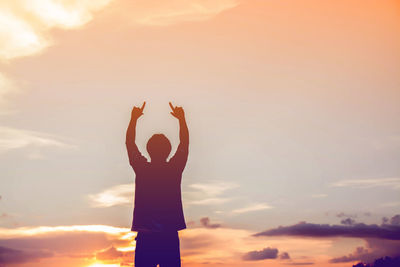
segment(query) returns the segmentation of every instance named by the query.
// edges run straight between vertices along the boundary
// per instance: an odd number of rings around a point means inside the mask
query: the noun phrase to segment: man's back
[[[135,202],[132,229],[134,231],[155,231],[159,232],[168,231],[178,231],[186,228],[182,207],[181,194],[181,189],[182,169],[177,166],[176,162],[173,157],[170,162],[165,162],[160,164],[156,164],[145,162],[135,165],[134,169],[136,174],[135,185]]]

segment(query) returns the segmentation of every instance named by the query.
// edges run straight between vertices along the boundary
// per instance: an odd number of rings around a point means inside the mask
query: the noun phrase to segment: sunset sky
[[[180,232],[182,261],[184,267],[219,266],[283,266],[298,265],[348,267],[360,261],[367,262],[383,256],[399,256],[400,242],[400,2],[395,0],[67,0],[2,0],[0,7],[0,266],[43,267],[106,267],[133,266],[135,232],[129,232],[132,219],[134,184],[134,173],[129,164],[125,147],[125,133],[133,106],[148,102],[137,127],[137,143],[144,156],[146,142],[153,133],[163,133],[171,140],[173,153],[178,144],[178,123],[170,114],[169,101],[184,108],[190,133],[190,152],[182,183],[183,204],[188,229]]]

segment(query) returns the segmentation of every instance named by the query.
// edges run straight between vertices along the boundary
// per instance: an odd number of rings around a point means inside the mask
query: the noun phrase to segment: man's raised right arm
[[[126,134],[126,144],[129,160],[130,163],[133,168],[138,161],[142,161],[144,157],[141,154],[135,142],[136,134],[136,126],[138,118],[142,115],[143,115],[143,112],[146,102],[144,102],[141,108],[135,107],[133,109],[131,114],[131,118]]]
[[[185,117],[185,115],[184,111],[182,107],[174,107],[170,102],[169,104],[172,110],[171,114],[179,120],[179,125],[180,129],[179,132],[180,142],[178,146],[177,150],[175,154],[171,159],[172,162],[176,163],[179,167],[183,169],[185,166],[187,160],[189,147],[189,133]]]

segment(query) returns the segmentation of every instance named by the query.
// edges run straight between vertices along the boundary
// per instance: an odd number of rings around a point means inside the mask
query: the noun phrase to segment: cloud
[[[345,220],[345,225],[312,224],[303,222],[292,226],[282,226],[255,234],[255,236],[290,236],[313,237],[320,238],[335,237],[358,238],[364,239],[367,244],[366,248],[361,246],[357,247],[355,251],[347,255],[330,259],[330,263],[351,262],[355,261],[372,262],[374,259],[386,256],[396,257],[400,255],[400,215],[396,215],[389,219],[383,220],[383,225],[368,225],[361,223],[354,223],[354,220],[350,219],[350,221]]]
[[[45,40],[43,36],[35,31],[34,27],[27,21],[18,15],[11,12],[3,7],[0,11],[0,59],[7,60],[14,58],[19,57],[30,55],[38,52],[49,45],[49,42]]]
[[[243,208],[234,209],[232,212],[235,213],[243,213],[257,211],[268,209],[274,208],[273,207],[265,203],[257,203]]]
[[[239,187],[238,186],[237,184],[221,182],[217,182],[213,183],[206,184],[198,183],[189,185],[190,188],[196,189],[202,192],[207,195],[212,196],[220,195],[224,193],[226,191],[235,188]]]
[[[390,224],[393,225],[400,226],[400,214],[393,216],[390,220]]]
[[[353,219],[351,218],[345,218],[347,219],[342,219],[341,222],[341,224],[346,225],[353,225],[357,222]]]
[[[83,0],[79,1],[61,0],[8,0],[0,2],[0,59],[6,60],[36,54],[53,44],[53,42],[50,36],[50,30],[55,28],[66,29],[72,29],[81,27],[93,19],[95,12],[103,9],[110,4],[114,0]],[[115,5],[118,12],[118,16],[128,20],[134,24],[160,26],[165,26],[188,21],[200,21],[209,19],[226,10],[235,7],[240,3],[236,0],[188,0],[150,1],[144,0],[126,1],[118,1]]]
[[[50,30],[54,28],[70,29],[80,27],[93,19],[93,13],[105,7],[112,0],[95,0],[71,1],[63,0],[59,1],[53,0],[10,0],[4,1],[0,4],[0,59],[6,60],[36,54],[53,43],[48,35]]]
[[[197,205],[216,205],[225,203],[231,201],[231,199],[229,198],[205,198],[207,199],[197,200],[189,201],[188,204]]]
[[[152,1],[142,0],[137,0],[135,1],[125,1],[123,5],[124,9],[121,13],[125,18],[135,24],[151,26],[166,26],[189,21],[202,21],[210,19],[224,11],[235,7],[239,4],[239,0],[171,0],[167,1],[163,0]]]
[[[332,263],[338,263],[360,261],[370,263],[374,262],[375,259],[387,256],[394,257],[400,257],[400,242],[391,240],[366,239],[366,248],[362,247],[357,247],[354,252],[347,255],[333,258],[329,261]]]
[[[94,194],[88,196],[91,203],[92,207],[110,207],[120,205],[132,205],[132,202],[134,194],[134,184],[120,184],[122,185],[117,185],[105,190],[102,192]]]
[[[279,256],[280,259],[283,260],[290,259],[290,255],[286,252],[282,252]]]
[[[0,152],[6,152],[10,150],[17,149],[30,146],[35,147],[47,147],[70,148],[75,147],[58,140],[55,136],[34,131],[17,129],[8,127],[0,126]]]
[[[396,189],[400,189],[400,178],[394,177],[396,178],[390,178],[368,179],[348,180],[344,180],[336,182],[331,184],[332,187],[344,187],[363,188],[384,187],[388,187]]]
[[[61,0],[4,0],[0,2],[0,62],[7,62],[13,59],[37,54],[54,43],[50,35],[50,31],[55,28],[66,29],[71,29],[81,27],[93,19],[93,13],[108,5],[113,0],[83,0],[79,1]],[[0,73],[0,105],[2,113],[9,113],[9,110],[4,111],[5,99],[10,93],[18,92],[18,89],[14,82],[2,73]],[[32,157],[41,157],[38,153]]]
[[[316,224],[303,222],[298,224],[290,226],[281,226],[277,228],[258,233],[254,236],[291,236],[314,237],[343,237],[366,238],[376,238],[392,240],[400,240],[400,226],[392,225],[368,225],[361,223],[350,225],[340,225]]]
[[[113,0],[83,0],[79,1],[59,0],[5,0],[0,2],[0,62],[7,62],[16,58],[34,55],[42,51],[54,43],[50,35],[50,31],[55,28],[68,29],[78,28],[84,25],[92,19],[94,13],[109,4]],[[6,96],[18,90],[14,82],[4,74],[0,72],[0,107],[4,108]],[[2,113],[10,112],[1,110]]]
[[[123,253],[119,251],[113,246],[105,250],[101,251],[97,253],[96,254],[96,259],[101,260],[107,261],[112,260],[118,259],[123,257]]]
[[[194,192],[192,191],[185,194],[192,198],[196,198],[193,200],[187,201],[188,204],[197,205],[215,205],[222,204],[228,202],[233,199],[229,197],[221,197],[227,191],[238,187],[237,184],[221,182],[214,182],[212,183],[198,183],[189,185],[189,188],[197,190]]]
[[[93,18],[93,13],[105,7],[111,0],[82,0],[78,1],[62,0],[4,0],[0,2],[0,62],[7,62],[13,59],[37,54],[54,43],[50,35],[50,31],[55,28],[70,29],[81,27]],[[0,73],[0,115],[10,113],[10,110],[5,108],[8,103],[6,101],[10,94],[18,92],[18,88],[15,82],[2,73]],[[52,145],[59,146],[61,143],[52,139],[41,138],[40,136],[35,135],[30,137],[25,136],[24,140],[13,138],[6,140],[0,140],[0,152],[5,149],[28,142],[44,145]],[[4,130],[11,131],[11,135],[15,133],[19,135],[25,132],[9,128],[1,128],[0,135],[4,135]],[[28,155],[32,159],[44,158],[39,152],[34,152]]]
[[[212,224],[211,225],[210,220],[208,217],[204,217],[200,219],[200,222],[203,227],[208,228],[214,229],[217,228],[221,227],[221,224],[215,224],[217,223]]]
[[[39,260],[44,258],[48,258],[53,256],[53,253],[47,251],[35,250],[27,251],[14,249],[1,246],[0,247],[0,264],[7,264],[26,263]]]
[[[64,0],[60,1],[48,0],[35,0],[37,1],[22,0],[23,8],[28,12],[34,15],[37,20],[44,24],[46,28],[57,27],[65,29],[80,27],[93,19],[93,13],[107,6],[112,0],[94,0],[72,1]]]
[[[118,235],[130,233],[130,229],[110,226],[104,225],[72,225],[70,226],[47,226],[31,227],[9,228],[0,228],[0,239],[13,238],[31,236],[43,235],[57,233],[85,232],[92,233],[106,233],[112,235]]]
[[[278,255],[279,250],[276,248],[272,248],[268,247],[261,250],[257,250],[248,252],[243,255],[242,258],[245,261],[256,261],[268,259],[276,259],[287,260],[291,258],[287,252],[283,252]]]
[[[337,257],[330,260],[331,263],[335,263],[350,262],[357,261],[363,258],[369,254],[369,251],[363,247],[357,247],[356,251],[346,256]]]
[[[276,259],[278,256],[278,249],[274,248],[268,248],[270,247],[264,249],[260,251],[251,251],[243,255],[243,260],[248,261],[255,261],[269,259]]]

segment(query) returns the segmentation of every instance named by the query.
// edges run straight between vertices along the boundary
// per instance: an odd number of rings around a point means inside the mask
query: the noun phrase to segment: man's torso
[[[162,232],[182,230],[186,228],[182,207],[181,194],[181,187],[182,171],[169,162],[155,165],[151,163],[146,162],[135,169],[136,176],[135,185],[135,203],[132,227],[132,231],[149,231]]]

